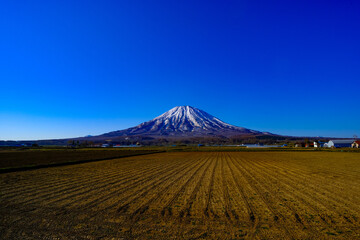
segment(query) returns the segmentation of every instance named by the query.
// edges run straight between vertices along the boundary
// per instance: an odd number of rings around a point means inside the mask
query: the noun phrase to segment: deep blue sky
[[[106,132],[130,127],[151,119],[177,105],[190,105],[204,110],[228,123],[253,129],[288,135],[350,137],[356,134],[360,136],[360,110],[359,106],[360,72],[360,2],[355,0],[297,1],[127,1],[50,1],[19,1],[0,1],[0,139],[37,139],[71,137],[100,134]]]

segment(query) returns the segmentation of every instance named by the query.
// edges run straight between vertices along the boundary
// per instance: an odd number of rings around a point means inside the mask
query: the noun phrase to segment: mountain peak
[[[106,134],[103,135],[108,136],[112,136],[116,135],[120,136],[131,135],[141,135],[164,136],[180,136],[184,137],[195,136],[202,136],[211,135],[226,136],[242,134],[258,134],[260,132],[228,124],[206,112],[197,108],[190,106],[177,106],[153,119],[131,128]]]
[[[225,125],[230,126],[230,125],[225,123],[211,115],[201,110],[194,107],[188,106],[179,106],[173,108],[161,115],[153,119],[156,120],[158,126],[160,123],[164,123],[168,129],[173,127],[184,131],[193,131],[197,128],[207,129],[209,126],[209,124],[214,126],[221,127],[221,125]]]

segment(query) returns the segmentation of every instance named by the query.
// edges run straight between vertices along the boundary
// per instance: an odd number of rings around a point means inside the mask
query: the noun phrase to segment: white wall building
[[[353,142],[353,140],[331,140],[327,143],[327,147],[341,148],[348,147],[350,148]]]

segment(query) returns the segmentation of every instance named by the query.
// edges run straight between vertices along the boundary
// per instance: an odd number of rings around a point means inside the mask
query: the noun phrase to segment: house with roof
[[[318,141],[314,141],[313,143],[315,148],[325,147],[324,146],[325,142]]]
[[[305,147],[307,148],[311,147],[315,147],[314,144],[315,143],[305,143]]]
[[[296,148],[305,146],[301,143],[296,143],[295,146]]]
[[[351,147],[354,148],[360,148],[360,140],[357,140],[353,142]]]
[[[332,148],[350,148],[352,145],[354,141],[352,140],[331,140],[327,143],[327,147]]]

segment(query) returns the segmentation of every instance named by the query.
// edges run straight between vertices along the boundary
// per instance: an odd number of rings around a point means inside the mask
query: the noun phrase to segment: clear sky
[[[151,119],[176,106],[189,105],[199,108],[233,125],[285,135],[351,137],[355,134],[360,135],[360,103],[360,2],[356,0],[268,1],[249,0],[245,1],[135,1],[56,0],[28,1],[0,1],[0,139],[5,140],[60,138],[93,135],[134,126]]]

